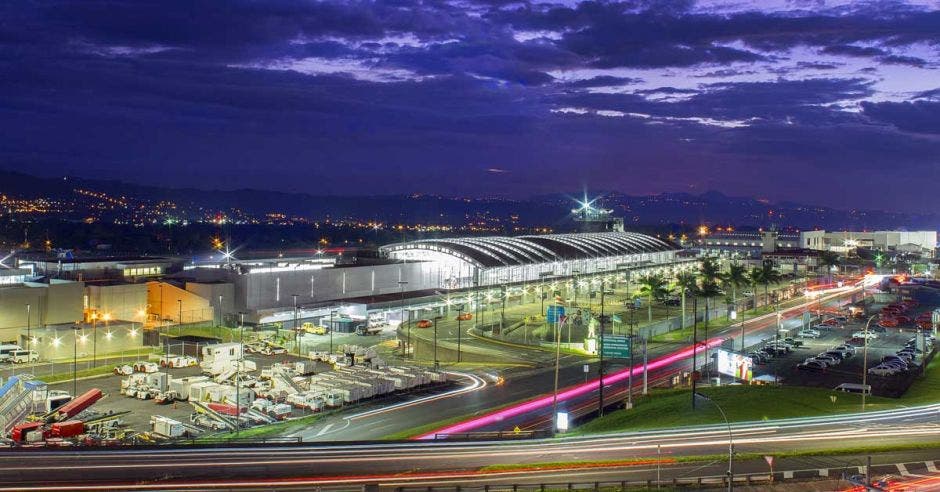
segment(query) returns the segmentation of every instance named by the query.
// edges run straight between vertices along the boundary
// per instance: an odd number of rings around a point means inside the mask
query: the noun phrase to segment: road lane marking
[[[322,435],[326,433],[332,428],[333,424],[331,423],[323,427],[316,435],[316,437],[322,436]]]
[[[901,476],[911,476],[914,475],[910,473],[907,469],[905,465],[901,463],[897,463],[896,466]]]
[[[925,461],[925,465],[926,465],[928,471],[932,473],[936,473],[940,472],[933,461]]]

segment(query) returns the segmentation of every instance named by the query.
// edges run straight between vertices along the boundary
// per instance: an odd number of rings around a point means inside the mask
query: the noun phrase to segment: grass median
[[[757,386],[735,385],[718,387],[704,387],[699,390],[723,408],[730,422],[740,422],[853,413],[861,410],[861,395],[818,388],[791,386]],[[581,425],[573,433],[586,434],[723,423],[721,415],[714,404],[706,400],[698,399],[694,412],[691,407],[691,397],[688,389],[654,390],[648,396],[634,397],[634,409],[616,411]],[[866,411],[885,410],[940,401],[940,357],[935,357],[927,367],[923,375],[914,382],[904,396],[898,399],[873,396],[866,398]]]

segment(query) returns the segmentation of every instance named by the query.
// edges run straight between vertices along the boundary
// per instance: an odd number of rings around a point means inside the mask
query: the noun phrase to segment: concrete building
[[[9,343],[18,343],[25,347],[26,331],[51,325],[70,325],[83,319],[84,284],[80,282],[53,279],[46,282],[24,282],[19,284],[0,286],[0,342]]]
[[[181,268],[182,260],[160,257],[98,257],[76,258],[69,256],[60,257],[18,258],[18,268],[28,269],[35,275],[83,281],[92,280],[111,280],[134,281],[151,277],[158,277]]]
[[[725,256],[735,256],[747,258],[760,258],[762,254],[776,251],[782,249],[800,248],[800,236],[796,234],[773,231],[762,231],[760,232],[724,232],[711,234],[701,239],[701,247],[706,254]]]
[[[905,252],[919,254],[926,257],[934,256],[937,246],[937,231],[881,231],[859,232],[845,231],[835,232],[819,230],[801,232],[800,237],[801,246],[805,248],[823,251],[831,251],[844,254],[858,248],[880,251]]]

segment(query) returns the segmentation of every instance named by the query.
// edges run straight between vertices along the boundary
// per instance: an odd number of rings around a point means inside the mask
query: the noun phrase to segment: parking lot
[[[852,335],[864,329],[864,320],[849,320],[843,325],[818,330],[820,334],[819,338],[799,337],[792,331],[795,342],[788,353],[769,358],[765,363],[755,366],[755,376],[766,375],[778,377],[781,384],[833,389],[844,383],[862,384],[865,365],[865,340]],[[869,339],[867,350],[867,368],[871,369],[879,364],[885,356],[894,356],[914,335],[913,329],[883,328],[877,327],[871,331],[878,337]],[[888,376],[868,374],[866,383],[872,387],[872,394],[887,397],[900,397],[908,388],[919,371],[927,354],[917,353],[908,371]],[[853,354],[822,371],[797,369],[798,364],[841,345],[850,345],[857,348]],[[770,339],[755,348],[772,344],[774,340]]]

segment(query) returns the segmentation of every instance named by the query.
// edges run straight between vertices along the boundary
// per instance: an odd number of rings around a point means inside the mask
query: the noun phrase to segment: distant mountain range
[[[234,210],[246,216],[261,217],[277,214],[314,221],[333,220],[377,220],[388,224],[409,223],[464,225],[473,223],[503,224],[508,232],[514,226],[524,227],[547,226],[559,230],[571,229],[570,211],[577,206],[574,197],[581,194],[552,194],[517,200],[494,198],[459,198],[428,195],[350,196],[325,196],[308,193],[290,193],[249,189],[239,190],[213,190],[165,188],[105,180],[96,180],[74,177],[46,178],[10,171],[0,171],[0,194],[19,200],[53,200],[67,205],[69,211],[46,217],[72,220],[107,209],[100,204],[101,196],[122,201],[121,207],[111,207],[110,213],[116,217],[122,208],[154,207],[169,202],[177,218],[197,219],[213,212],[229,214]],[[851,229],[937,229],[940,224],[940,215],[868,210],[842,210],[788,202],[774,203],[747,197],[731,197],[713,191],[699,195],[672,193],[644,196],[631,196],[616,192],[597,193],[596,206],[612,209],[615,215],[623,217],[628,229],[632,227],[695,226],[701,224],[734,225],[740,229],[753,227]],[[75,190],[91,191],[94,195],[82,194]]]

